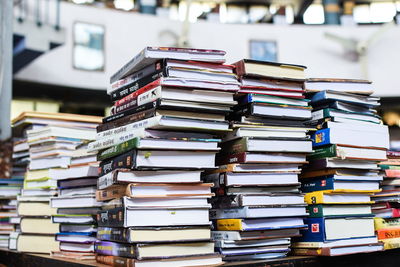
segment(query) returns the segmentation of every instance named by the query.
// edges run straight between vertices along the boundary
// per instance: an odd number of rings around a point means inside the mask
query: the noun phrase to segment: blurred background
[[[10,117],[14,117],[22,111],[32,110],[50,112],[64,112],[105,116],[110,102],[105,92],[111,74],[146,46],[173,46],[221,49],[227,51],[228,64],[243,58],[291,63],[307,65],[307,77],[357,78],[372,80],[375,88],[375,95],[380,96],[382,105],[380,112],[385,122],[391,126],[393,145],[400,139],[398,128],[400,121],[400,89],[398,84],[400,55],[400,1],[370,0],[218,0],[69,0],[9,0],[1,3],[3,9],[2,36],[5,41],[7,30],[13,44],[11,58],[2,53],[2,67],[11,60],[13,64],[12,75],[12,107]],[[10,12],[4,14],[7,7]]]

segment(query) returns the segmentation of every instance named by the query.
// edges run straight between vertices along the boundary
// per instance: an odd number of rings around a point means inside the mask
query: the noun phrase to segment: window
[[[324,10],[322,5],[320,4],[313,4],[309,6],[309,7],[305,12],[303,18],[305,24],[323,24],[325,20],[324,14]]]
[[[104,45],[104,33],[105,31],[103,26],[79,22],[76,22],[74,25],[73,38],[74,36],[73,57],[73,64],[74,68],[82,70],[95,71],[104,71],[105,64]]]
[[[270,61],[275,62],[278,60],[277,55],[277,43],[274,41],[253,40],[250,40],[250,59],[265,61]]]

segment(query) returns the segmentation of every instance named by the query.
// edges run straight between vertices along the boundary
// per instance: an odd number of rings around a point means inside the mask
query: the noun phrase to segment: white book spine
[[[98,185],[98,189],[102,190],[107,188],[113,185],[114,183],[114,172],[110,172],[98,178],[98,182],[97,180]]]
[[[241,238],[239,232],[233,231],[211,231],[211,239],[215,241],[226,240],[241,240]]]
[[[137,130],[155,126],[159,124],[161,120],[162,116],[156,116],[151,118],[139,121],[123,126],[105,131],[98,133],[97,132],[96,140],[100,140],[111,136],[111,137],[115,135],[126,133]]]
[[[144,128],[133,131],[127,132],[123,132],[122,134],[112,135],[103,139],[92,142],[88,144],[88,152],[92,152],[105,149],[122,143],[137,137],[143,137],[145,134]]]
[[[242,218],[246,218],[248,214],[247,213],[247,209],[245,208],[241,208],[239,209],[216,209],[210,210],[210,219],[223,219]]]
[[[319,120],[324,118],[324,111],[323,109],[321,110],[315,111],[311,113],[312,117],[311,116],[311,120]]]
[[[159,86],[157,87],[152,89],[141,94],[137,96],[136,101],[135,100],[135,99],[128,100],[123,104],[118,106],[114,106],[112,109],[112,114],[117,114],[115,113],[121,112],[129,108],[132,108],[133,106],[137,107],[154,101],[160,98],[161,98],[162,92],[162,88],[163,87]]]

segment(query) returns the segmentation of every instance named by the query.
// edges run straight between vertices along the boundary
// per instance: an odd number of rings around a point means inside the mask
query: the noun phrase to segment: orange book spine
[[[400,238],[400,228],[397,228],[393,229],[385,229],[377,230],[377,235],[379,240],[385,239]]]

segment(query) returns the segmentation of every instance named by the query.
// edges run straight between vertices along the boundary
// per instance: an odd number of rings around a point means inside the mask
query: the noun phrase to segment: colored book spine
[[[309,214],[309,217],[313,217],[311,218],[318,217],[316,218],[322,217],[324,216],[323,207],[324,206],[320,204],[318,205],[308,205],[306,209]]]
[[[400,228],[400,218],[385,218],[387,219],[377,217],[375,219],[374,217],[375,230],[385,229],[390,228]]]
[[[155,101],[129,110],[125,112],[122,112],[124,116],[119,116],[120,113],[111,116],[111,117],[118,116],[113,119],[109,121],[107,119],[108,117],[103,119],[103,124],[99,125],[97,128],[97,132],[100,132],[125,125],[133,122],[148,118],[156,115],[156,111],[155,107],[159,106],[158,105],[158,101]],[[134,112],[128,114],[132,109]]]
[[[221,219],[216,221],[217,225],[217,230],[220,231],[239,231],[243,230],[242,221],[241,219]]]
[[[308,179],[304,182],[302,182],[301,186],[302,192],[307,193],[316,191],[329,190],[334,190],[334,184],[335,180],[331,177],[327,177],[329,178],[312,179],[308,180]]]
[[[400,238],[400,228],[396,228],[398,229],[381,229],[376,231],[379,240],[383,239]]]
[[[106,189],[96,191],[96,199],[99,201],[105,201],[117,198],[120,198],[126,195],[126,186],[117,186]]]
[[[315,149],[314,152],[308,155],[307,154],[307,159],[310,160],[320,159],[333,157],[337,157],[337,149],[336,145],[332,145],[324,147]]]
[[[98,154],[97,159],[100,161],[102,161],[106,159],[111,158],[126,152],[135,148],[137,148],[139,142],[139,138],[136,138],[132,139],[112,147],[107,149],[103,151]]]
[[[118,168],[129,169],[131,169],[135,167],[136,159],[136,150],[132,150],[125,153],[117,156],[111,159],[105,160],[100,163],[99,170],[99,176],[102,176]]]
[[[302,237],[301,241],[312,242],[322,242],[326,241],[325,238],[325,229],[324,218],[305,218],[303,222],[307,225],[307,229],[305,229],[301,230]]]
[[[396,249],[400,248],[400,238],[392,238],[390,239],[386,239],[380,240],[384,245],[384,250],[395,249]]]
[[[326,145],[330,144],[330,129],[328,128],[324,129],[322,129],[315,132],[312,136],[313,143],[313,147],[317,147]]]
[[[95,244],[95,249],[96,253],[104,255],[115,256],[131,258],[135,258],[137,255],[136,250],[136,246],[134,245],[119,243],[104,241],[97,241]]]
[[[125,212],[124,207],[117,207],[119,208],[115,208],[107,210],[102,211],[97,214],[97,218],[98,226],[109,227],[124,227],[125,218],[124,213]]]
[[[124,228],[104,227],[99,227],[97,233],[97,239],[102,240],[119,242],[130,243],[129,232],[129,228]]]

